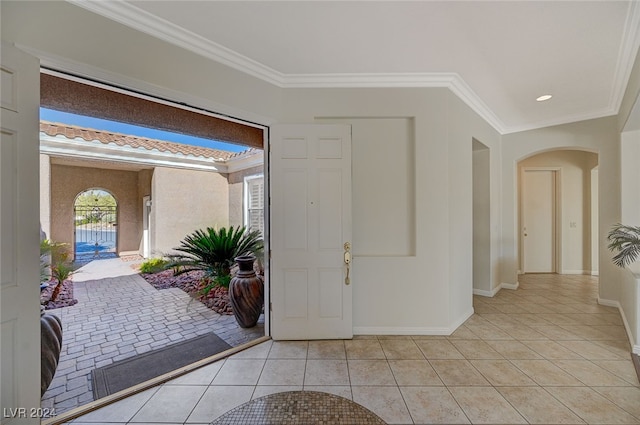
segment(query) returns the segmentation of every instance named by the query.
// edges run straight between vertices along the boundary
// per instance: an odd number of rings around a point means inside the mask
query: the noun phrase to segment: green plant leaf
[[[617,253],[613,258],[613,263],[620,267],[625,267],[637,260],[637,259],[640,254],[640,227],[636,226],[624,225],[619,223],[613,226],[607,237],[609,241],[608,249]]]
[[[139,270],[143,273],[156,273],[167,269],[168,260],[163,258],[153,258],[143,262],[140,266]]]
[[[169,256],[169,262],[166,268],[174,268],[174,274],[180,274],[195,271],[202,271],[215,282],[219,285],[224,285],[227,279],[219,279],[230,275],[236,257],[243,255],[252,254],[256,256],[262,255],[264,245],[259,231],[247,232],[246,227],[223,227],[216,229],[211,227],[197,230],[183,239],[179,246],[175,248],[176,253]]]

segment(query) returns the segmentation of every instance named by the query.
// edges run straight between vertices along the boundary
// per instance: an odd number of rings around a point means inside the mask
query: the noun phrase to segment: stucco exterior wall
[[[51,239],[57,242],[69,243],[73,247],[74,239],[73,219],[74,215],[74,202],[78,194],[89,189],[102,189],[108,191],[115,197],[118,207],[117,252],[130,251],[137,251],[139,247],[141,234],[141,201],[138,196],[138,172],[81,167],[52,164],[51,169]]]
[[[151,250],[153,255],[160,255],[172,252],[173,248],[177,247],[183,238],[197,229],[229,225],[229,213],[228,202],[229,194],[226,175],[212,172],[196,171],[159,167],[154,170],[152,180],[151,235]]]
[[[142,203],[145,196],[151,197],[152,193],[151,187],[153,174],[154,170],[149,169],[147,170],[141,170],[138,174],[138,194],[140,213],[140,220],[142,221],[140,224],[141,234],[139,239],[139,243],[138,250],[139,255],[144,256],[144,245],[143,241],[144,223],[144,216],[146,208]]]
[[[40,175],[40,222],[41,230],[45,233],[47,238],[51,239],[51,196],[50,192],[51,170],[50,156],[41,154],[40,157],[40,165],[39,169]]]
[[[244,193],[244,178],[250,176],[259,175],[264,173],[263,166],[257,166],[248,169],[228,174],[229,192],[229,226],[240,226],[244,225],[244,213],[243,202],[245,194]]]

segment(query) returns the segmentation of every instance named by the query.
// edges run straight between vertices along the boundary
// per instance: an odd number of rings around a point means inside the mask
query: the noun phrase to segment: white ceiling
[[[99,2],[68,0],[75,4],[283,87],[449,87],[501,133],[505,133],[617,114],[640,43],[640,1],[380,1],[255,1],[135,1]],[[536,102],[535,98],[548,92],[554,96],[548,102]]]

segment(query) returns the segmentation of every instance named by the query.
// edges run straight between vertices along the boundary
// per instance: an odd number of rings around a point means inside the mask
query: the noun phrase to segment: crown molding
[[[637,53],[640,48],[640,2],[636,1],[631,1],[630,3],[619,52],[617,65],[615,71],[611,97],[609,107],[617,114],[622,103],[632,70]]]
[[[614,115],[618,113],[640,44],[640,2],[631,0],[623,34],[608,107],[598,112],[568,116],[521,126],[507,127],[457,73],[410,73],[294,74],[285,74],[247,57],[132,5],[123,0],[100,1],[84,0],[65,0],[70,3],[185,49],[281,88],[365,88],[416,87],[430,88],[441,87],[448,88],[501,135]]]
[[[568,115],[555,119],[540,121],[525,125],[519,126],[507,127],[503,129],[502,135],[534,130],[538,129],[567,124],[594,119],[609,117],[617,114],[619,110],[608,107],[606,108],[592,113]]]
[[[70,3],[152,36],[196,53],[275,85],[282,86],[283,74],[273,69],[247,57],[174,24],[127,3],[121,0],[103,1],[79,0],[65,0]]]
[[[499,132],[503,134],[504,125],[486,105],[456,73],[391,73],[387,74],[377,73],[373,74],[363,73],[341,74],[284,74],[238,53],[136,7],[121,0],[100,2],[88,0],[65,0],[70,3],[157,38],[178,46],[267,82],[281,88],[350,88],[365,87],[378,88],[401,87],[447,87]]]
[[[336,73],[332,74],[289,74],[283,77],[282,88],[342,88],[365,87],[449,87],[462,78],[458,74],[454,73]]]

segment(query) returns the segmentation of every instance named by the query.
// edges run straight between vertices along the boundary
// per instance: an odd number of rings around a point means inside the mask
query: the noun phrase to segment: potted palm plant
[[[617,253],[613,258],[613,263],[620,267],[625,267],[636,261],[640,253],[640,226],[624,225],[619,223],[613,226],[607,237],[609,242],[608,248],[612,251]]]
[[[209,228],[197,230],[183,239],[179,247],[175,248],[176,253],[168,256],[169,260],[166,268],[173,268],[176,275],[195,271],[202,271],[210,282],[202,291],[204,295],[219,285],[229,289],[229,297],[237,320],[244,328],[247,322],[243,318],[254,314],[244,311],[243,305],[249,304],[254,306],[259,304],[261,310],[264,301],[262,280],[256,281],[253,286],[260,285],[259,289],[250,291],[255,298],[251,303],[246,302],[246,291],[234,290],[231,284],[232,278],[232,270],[237,258],[252,257],[251,265],[257,257],[261,257],[263,252],[263,241],[259,231],[249,231],[244,227],[231,227]],[[242,296],[243,300],[233,298]]]

